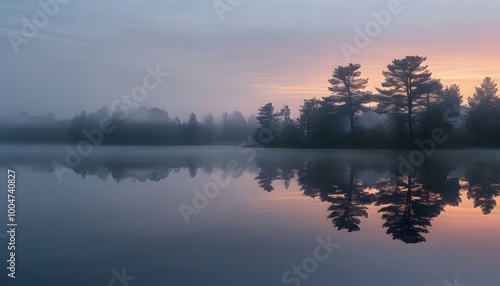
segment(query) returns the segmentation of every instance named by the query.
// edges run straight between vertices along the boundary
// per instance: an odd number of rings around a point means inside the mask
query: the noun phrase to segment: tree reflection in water
[[[248,160],[233,150],[219,153],[218,149],[180,149],[174,152],[161,149],[149,151],[140,149],[140,152],[120,151],[114,152],[97,152],[70,170],[83,178],[94,176],[104,181],[110,177],[118,183],[128,178],[139,182],[152,181],[156,182],[167,179],[170,173],[178,173],[185,169],[191,179],[203,173],[210,175],[216,172],[223,178],[229,176],[235,179],[245,173],[252,174],[259,187],[268,192],[276,191],[273,185],[276,180],[283,181],[285,188],[289,188],[291,182],[296,182],[301,191],[306,196],[318,199],[329,204],[327,212],[334,228],[351,232],[360,231],[363,219],[368,217],[368,205],[375,206],[383,221],[382,226],[394,240],[400,240],[405,243],[418,243],[426,241],[425,234],[429,232],[432,220],[440,215],[447,206],[458,207],[462,202],[461,196],[462,191],[484,215],[490,214],[496,206],[496,200],[500,193],[500,165],[496,156],[497,151],[471,152],[457,156],[457,151],[438,153],[427,158],[424,164],[418,167],[409,175],[396,175],[398,168],[397,154],[389,152],[365,152],[321,151],[311,154],[306,152],[270,150],[252,160]],[[51,173],[55,171],[51,164],[58,155],[31,156],[25,152],[10,152],[3,155],[4,164],[27,165],[40,172]],[[237,162],[242,171],[238,174],[230,173],[227,167],[230,162]]]

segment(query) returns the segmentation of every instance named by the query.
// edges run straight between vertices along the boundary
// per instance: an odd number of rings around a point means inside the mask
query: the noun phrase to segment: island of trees
[[[305,99],[298,118],[291,118],[291,112],[287,104],[279,109],[270,102],[260,107],[257,115],[246,118],[238,111],[223,114],[219,121],[210,113],[200,121],[193,112],[186,122],[170,117],[164,109],[142,107],[133,111],[118,108],[111,113],[105,108],[89,113],[83,111],[68,120],[58,120],[52,115],[32,117],[26,114],[1,118],[1,141],[5,143],[53,143],[76,144],[83,140],[98,140],[101,145],[205,145],[254,144],[285,148],[411,148],[420,142],[437,137],[441,138],[437,148],[500,147],[500,99],[496,83],[489,77],[485,77],[465,105],[459,86],[455,84],[444,86],[439,79],[434,78],[425,63],[426,57],[408,56],[402,59],[394,59],[382,72],[384,80],[374,93],[367,90],[368,79],[361,77],[361,64],[352,64],[336,67],[328,80],[330,95],[320,98]],[[368,126],[359,122],[364,117],[375,121]],[[92,131],[103,129],[104,121],[108,132],[101,132],[102,136]]]

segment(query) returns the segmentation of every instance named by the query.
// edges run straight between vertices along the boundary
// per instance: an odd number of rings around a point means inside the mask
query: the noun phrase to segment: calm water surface
[[[231,147],[99,147],[72,168],[53,168],[54,160],[65,165],[67,153],[64,146],[40,146],[3,147],[1,151],[1,173],[6,174],[9,167],[17,173],[17,257],[16,280],[6,277],[7,240],[0,236],[2,285],[126,285],[130,286],[187,285],[471,285],[500,286],[500,212],[498,204],[500,192],[500,151],[441,151],[433,154],[411,172],[403,174],[399,169],[401,158],[409,158],[406,152],[330,150],[254,150]],[[6,204],[3,199],[0,212],[1,230],[5,234]],[[329,252],[322,245],[329,241],[337,246]],[[1,196],[7,197],[5,182]],[[118,280],[123,270],[127,277]]]

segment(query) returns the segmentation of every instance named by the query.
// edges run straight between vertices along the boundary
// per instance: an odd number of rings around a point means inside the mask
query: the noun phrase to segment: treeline
[[[2,119],[1,138],[2,142],[15,143],[52,143],[77,144],[83,141],[89,142],[94,145],[191,145],[215,145],[238,144],[248,138],[258,127],[258,122],[254,115],[246,119],[238,110],[231,113],[226,112],[216,119],[212,114],[208,114],[200,121],[193,112],[187,121],[182,121],[177,117],[171,118],[165,110],[157,108],[147,108],[142,106],[133,111],[120,109],[115,110],[111,115],[106,107],[104,107],[95,112],[88,113],[84,110],[69,120],[56,120],[53,114],[32,117],[25,113],[19,115],[15,117],[11,116]]]
[[[344,148],[412,148],[416,145],[425,148],[458,148],[482,146],[492,148],[500,148],[500,100],[496,83],[490,77],[486,77],[473,95],[469,98],[467,107],[463,105],[463,98],[458,85],[443,86],[439,79],[432,78],[432,74],[423,63],[427,58],[418,56],[408,56],[403,59],[394,59],[383,73],[385,80],[375,94],[366,90],[368,79],[361,77],[360,64],[352,64],[335,68],[329,80],[331,95],[320,99],[306,99],[300,110],[300,117],[292,120],[287,106],[278,111],[270,102],[260,108],[257,116],[260,126],[253,138],[257,143],[277,147]],[[360,124],[358,118],[368,112],[376,113],[388,119],[380,123],[374,122],[370,128]]]
[[[361,64],[351,64],[335,68],[329,81],[331,95],[321,98],[305,99],[298,118],[292,118],[288,105],[278,110],[271,102],[259,108],[258,115],[245,118],[240,112],[224,113],[217,121],[211,113],[200,120],[193,112],[187,121],[182,122],[178,117],[171,118],[164,109],[141,107],[133,111],[118,108],[111,113],[105,108],[89,113],[83,111],[69,120],[56,120],[53,115],[33,117],[26,114],[1,119],[0,141],[11,143],[58,143],[77,144],[84,141],[99,145],[221,145],[238,144],[288,148],[412,148],[419,146],[424,149],[437,148],[456,148],[477,147],[500,148],[500,100],[496,83],[489,77],[485,78],[465,105],[458,85],[443,86],[440,80],[434,78],[425,63],[426,57],[409,56],[393,60],[382,73],[385,79],[375,94],[367,90],[368,79],[361,77]],[[360,119],[370,114],[379,116],[384,121],[372,116],[371,124],[361,124]]]

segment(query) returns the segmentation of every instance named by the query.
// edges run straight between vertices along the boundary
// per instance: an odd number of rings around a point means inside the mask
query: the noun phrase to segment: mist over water
[[[31,273],[13,282],[5,280],[5,285],[105,285],[112,276],[109,271],[126,267],[127,275],[137,276],[129,285],[281,285],[283,272],[295,262],[299,263],[315,248],[317,237],[330,237],[341,245],[306,281],[315,285],[343,285],[443,285],[443,280],[458,277],[463,285],[494,285],[498,281],[496,257],[500,254],[496,246],[500,219],[497,206],[500,189],[499,151],[438,151],[409,176],[398,175],[399,155],[408,158],[409,152],[382,151],[265,149],[254,154],[244,154],[235,147],[98,147],[77,167],[64,171],[60,183],[51,164],[55,160],[63,160],[67,153],[63,146],[40,146],[36,149],[28,147],[4,146],[2,150],[2,165],[15,169],[19,177],[19,207],[37,215],[20,212],[18,220],[23,222],[18,241],[23,270]],[[199,213],[190,215],[188,225],[178,207],[182,204],[193,207],[197,188],[201,193],[207,184],[217,182],[227,182]],[[65,270],[58,273],[57,280],[51,275],[53,268]]]

